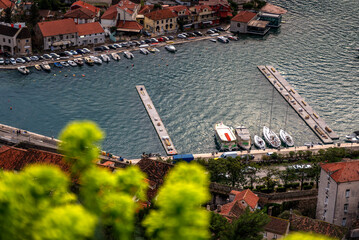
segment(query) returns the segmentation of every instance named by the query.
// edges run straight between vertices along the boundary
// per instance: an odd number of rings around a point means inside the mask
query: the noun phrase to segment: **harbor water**
[[[61,129],[71,120],[89,119],[97,122],[106,133],[106,138],[102,145],[102,149],[127,158],[139,158],[142,152],[156,152],[165,154],[162,146],[134,86],[144,84],[176,148],[179,153],[202,153],[215,151],[213,124],[221,121],[230,126],[244,125],[248,127],[251,134],[259,134],[264,125],[270,126],[277,134],[282,127],[292,135],[297,145],[319,140],[258,70],[256,65],[273,65],[326,122],[334,130],[342,137],[359,128],[359,52],[355,49],[359,47],[358,17],[359,7],[357,0],[331,0],[325,1],[279,0],[271,2],[288,10],[281,28],[268,34],[264,37],[240,36],[240,41],[225,44],[201,41],[175,46],[179,50],[174,54],[167,52],[164,48],[160,48],[161,52],[145,56],[134,51],[135,58],[131,60],[125,59],[121,54],[121,61],[91,67],[87,66],[73,68],[53,69],[51,73],[38,72],[32,67],[30,75],[24,76],[16,71],[0,71],[0,122],[9,125],[45,135],[57,137]]]

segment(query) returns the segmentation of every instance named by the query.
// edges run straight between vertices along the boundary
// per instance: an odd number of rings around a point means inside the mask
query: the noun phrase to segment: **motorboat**
[[[280,128],[279,136],[281,140],[285,145],[289,147],[293,147],[294,145],[294,141],[291,135],[286,132],[285,130],[281,129]]]
[[[54,62],[54,66],[59,68],[63,68],[63,65],[59,62]]]
[[[68,60],[68,64],[73,67],[76,67],[77,65],[78,64],[71,60]]]
[[[100,65],[101,63],[102,65],[102,60],[99,58],[94,56],[90,56],[91,60],[95,63]]]
[[[106,63],[110,62],[110,57],[109,56],[105,54],[101,54],[101,58],[103,62],[108,62]]]
[[[149,53],[149,51],[145,48],[140,48],[140,52],[145,55],[148,55]]]
[[[95,65],[94,64],[94,61],[89,57],[85,57],[84,59],[86,64],[90,65],[91,66]]]
[[[251,147],[251,139],[250,134],[247,128],[243,126],[237,126],[235,129],[235,135],[237,139],[237,143],[239,146],[240,147],[246,150],[249,150]]]
[[[222,43],[229,43],[229,42],[228,38],[227,38],[223,36],[219,36],[218,38],[217,36],[217,40]]]
[[[271,130],[268,127],[264,126],[263,129],[263,135],[265,140],[271,147],[275,148],[279,148],[281,144],[281,142],[278,136]]]
[[[214,125],[215,134],[216,138],[216,141],[218,145],[220,150],[224,151],[228,150],[229,151],[237,150],[238,148],[235,135],[234,134],[233,129],[227,126],[222,123],[218,123]]]
[[[148,49],[147,50],[152,53],[155,53],[156,52],[154,47],[148,47]]]
[[[120,56],[116,53],[112,53],[110,54],[112,58],[116,61],[119,61],[120,60]]]
[[[347,142],[355,143],[359,142],[359,131],[356,131],[350,134],[345,136],[346,139],[344,140]]]
[[[218,41],[216,39],[212,38],[208,40],[215,43]]]
[[[61,65],[65,67],[69,67],[70,66],[67,62],[63,61],[59,63],[61,64]]]
[[[28,70],[25,66],[21,66],[17,68],[18,71],[24,75],[28,75],[30,73],[29,68]]]
[[[228,39],[233,41],[237,41],[240,39],[238,37],[230,35],[230,36],[227,37]]]
[[[174,53],[177,51],[175,47],[172,45],[166,45],[165,48],[167,51]]]
[[[133,59],[134,57],[134,55],[129,51],[124,51],[124,56],[129,59]]]
[[[41,71],[41,69],[42,69],[40,65],[37,64],[34,66],[36,70]]]
[[[50,72],[51,70],[51,68],[49,64],[47,64],[49,63],[45,61],[43,62],[42,62],[41,66],[43,70],[48,71]]]
[[[254,140],[254,144],[257,148],[262,149],[264,150],[266,147],[265,141],[259,136],[257,135],[255,135],[253,139]]]
[[[82,66],[84,65],[84,62],[82,58],[76,58],[73,60],[77,65]]]

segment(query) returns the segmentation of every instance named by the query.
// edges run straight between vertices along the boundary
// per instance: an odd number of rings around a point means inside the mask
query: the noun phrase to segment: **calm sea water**
[[[355,50],[359,45],[359,5],[357,0],[335,0],[319,1],[279,0],[271,2],[289,10],[284,17],[285,22],[280,29],[264,37],[241,37],[241,41],[224,44],[203,41],[176,46],[178,53],[170,54],[162,48],[160,54],[144,56],[135,51],[133,61],[122,58],[120,62],[113,62],[99,66],[54,70],[49,74],[32,70],[32,75],[24,76],[15,71],[0,71],[0,122],[49,136],[57,136],[59,132],[69,121],[77,119],[90,119],[97,122],[106,133],[103,149],[128,158],[138,158],[142,152],[161,152],[164,156],[164,151],[135,89],[135,85],[144,83],[179,153],[196,153],[211,152],[215,150],[213,127],[215,123],[221,121],[230,126],[242,124],[248,127],[252,135],[259,133],[262,126],[267,125],[277,132],[283,127],[291,133],[298,146],[308,141],[320,141],[315,135],[272,87],[257,69],[256,65],[273,64],[294,87],[331,127],[342,136],[359,128],[359,57],[359,52]]]

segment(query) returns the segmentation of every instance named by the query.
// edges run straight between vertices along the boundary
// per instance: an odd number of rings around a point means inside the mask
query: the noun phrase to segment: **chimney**
[[[221,205],[217,205],[217,212],[221,212]]]

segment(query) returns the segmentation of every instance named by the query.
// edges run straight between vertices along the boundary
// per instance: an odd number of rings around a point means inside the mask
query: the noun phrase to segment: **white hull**
[[[251,138],[249,132],[247,128],[243,126],[239,126],[235,128],[235,135],[237,139],[237,143],[239,146],[240,147],[246,150],[249,150],[251,147],[252,141],[251,143]]]
[[[31,72],[24,66],[19,67],[17,68],[19,72],[23,74],[23,75],[27,75]]]
[[[294,146],[294,142],[292,137],[287,132],[282,129],[281,129],[279,133],[280,138],[285,145],[289,147],[293,147]]]
[[[166,45],[165,48],[166,50],[173,53],[176,52],[176,48],[172,45]]]
[[[140,52],[145,55],[148,55],[149,53],[149,51],[148,50],[144,48],[140,48]]]
[[[124,54],[125,57],[129,59],[135,58],[134,57],[134,56],[131,52],[127,51],[125,51]]]
[[[233,129],[227,126],[222,123],[218,123],[214,125],[216,140],[219,146],[220,150],[225,151],[229,151],[238,150],[237,141],[236,143],[236,138],[233,132]]]
[[[265,140],[271,147],[275,148],[279,148],[281,144],[281,142],[278,136],[271,130],[268,127],[264,126],[263,129],[263,135]]]
[[[254,144],[257,148],[261,149],[265,149],[266,147],[265,141],[260,137],[257,135],[255,135],[254,138]]]
[[[120,60],[120,56],[116,53],[112,53],[111,55],[112,57],[115,61],[119,61]]]

